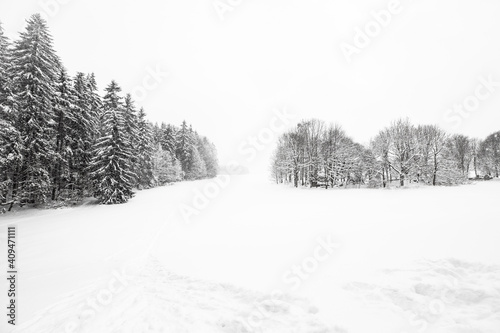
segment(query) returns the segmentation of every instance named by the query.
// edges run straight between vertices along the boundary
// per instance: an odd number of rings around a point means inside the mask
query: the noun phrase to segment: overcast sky
[[[494,86],[500,79],[500,0],[403,0],[399,2],[339,0],[147,0],[140,1],[53,0],[1,0],[0,19],[9,37],[16,38],[31,14],[41,11],[47,18],[57,52],[72,75],[78,71],[95,73],[101,89],[115,78],[125,91],[140,96],[137,105],[144,106],[150,120],[178,124],[185,118],[200,133],[209,137],[217,146],[222,164],[233,158],[243,163],[265,165],[273,145],[266,140],[262,151],[255,150],[256,158],[250,151],[248,137],[269,134],[269,129],[281,128],[278,121],[273,121],[273,108],[285,108],[296,115],[289,125],[303,118],[316,118],[339,123],[355,141],[366,144],[380,130],[399,117],[408,117],[416,124],[438,124],[447,130],[482,138],[500,129],[500,85]],[[359,31],[369,29],[371,36],[360,36]],[[467,105],[465,110],[453,109],[454,105]],[[375,20],[374,11],[379,13],[380,24]],[[345,50],[353,51],[357,51],[347,58]]]

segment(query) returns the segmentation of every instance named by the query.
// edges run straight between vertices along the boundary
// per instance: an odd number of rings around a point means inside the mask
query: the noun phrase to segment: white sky
[[[70,72],[95,72],[100,89],[115,78],[126,93],[141,85],[148,74],[147,68],[168,70],[169,76],[138,104],[144,106],[150,120],[179,124],[184,118],[217,145],[222,163],[235,159],[251,165],[259,161],[265,165],[274,145],[268,143],[255,160],[249,161],[238,149],[249,137],[261,133],[270,123],[273,108],[285,106],[297,115],[297,120],[314,117],[341,124],[350,136],[360,143],[366,143],[380,130],[398,117],[408,117],[415,123],[439,124],[450,132],[458,132],[481,138],[500,129],[500,85],[466,118],[453,114],[456,123],[444,120],[446,110],[474,95],[480,77],[492,76],[494,81],[500,81],[500,1],[494,0],[401,0],[401,12],[393,16],[391,23],[348,63],[340,49],[341,42],[352,43],[356,27],[362,28],[373,19],[369,12],[387,8],[390,1],[315,0],[239,0],[215,0],[235,4],[223,21],[214,8],[214,0],[109,1],[85,0],[0,0],[0,19],[9,37],[14,38],[24,29],[26,19],[35,12],[46,12],[57,52]]]

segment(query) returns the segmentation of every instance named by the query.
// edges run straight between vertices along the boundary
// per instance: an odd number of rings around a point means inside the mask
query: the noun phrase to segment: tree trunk
[[[478,177],[477,164],[477,158],[478,157],[474,156],[474,170],[476,179]]]
[[[437,157],[438,156],[434,155],[434,164],[433,181],[433,186],[436,186],[437,175],[438,167],[437,161]]]
[[[384,167],[382,169],[382,176],[383,184],[383,188],[386,188],[386,180],[385,173],[386,171]]]

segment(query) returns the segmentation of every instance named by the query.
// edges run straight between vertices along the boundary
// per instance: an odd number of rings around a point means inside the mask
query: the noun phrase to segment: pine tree
[[[182,169],[186,174],[190,173],[189,170],[190,165],[191,155],[193,151],[194,141],[192,136],[192,132],[185,121],[183,121],[179,130],[177,134],[176,155],[177,159],[181,162]]]
[[[207,137],[201,137],[198,135],[196,135],[197,143],[197,148],[199,152],[200,156],[204,163],[206,168],[206,177],[212,178],[216,176],[218,172],[218,166],[216,149],[214,145],[208,141]]]
[[[126,137],[126,141],[129,146],[131,153],[131,157],[129,163],[135,175],[138,171],[138,165],[137,156],[138,154],[137,145],[139,141],[137,123],[138,122],[137,113],[134,103],[130,94],[127,94],[124,101],[123,113],[124,115],[124,134]],[[132,185],[137,186],[137,179],[135,179]]]
[[[16,180],[16,172],[21,164],[22,158],[22,143],[20,134],[14,126],[7,120],[0,117],[0,203],[6,203],[14,200],[12,190],[13,192],[13,185]]]
[[[70,178],[70,165],[73,155],[72,147],[74,147],[74,141],[78,140],[77,123],[78,120],[75,113],[75,106],[76,98],[71,79],[68,76],[66,69],[61,68],[56,89],[56,97],[54,105],[55,117],[56,141],[55,146],[55,164],[52,172],[53,186],[51,199],[56,200],[64,188],[73,188],[72,180]]]
[[[96,82],[95,76],[92,72],[91,74],[87,75],[86,82],[88,93],[88,102],[90,109],[90,115],[96,119],[95,122],[96,122],[102,112],[102,101],[98,91],[97,83]]]
[[[8,38],[4,34],[3,28],[0,21],[0,116],[4,119],[11,118],[11,113],[8,106],[9,98],[11,96],[10,85],[11,85],[8,72],[9,68],[10,60],[10,44]]]
[[[175,155],[176,151],[177,141],[178,141],[177,136],[177,130],[174,125],[167,124],[169,125],[162,124],[160,138],[161,136],[160,142],[163,149]]]
[[[182,180],[183,178],[183,172],[180,163],[173,154],[169,152],[162,149],[159,145],[153,155],[153,169],[154,177],[156,181],[157,185],[161,186],[170,183]]]
[[[84,196],[88,186],[88,168],[90,164],[91,154],[91,150],[99,132],[99,127],[96,109],[100,107],[100,98],[96,98],[92,87],[93,83],[82,73],[77,73],[73,83],[74,87],[75,99],[74,115],[75,121],[73,130],[75,137],[73,138],[71,146],[72,156],[70,164],[70,172],[76,196],[80,198]]]
[[[137,132],[137,137],[138,141],[136,147],[137,155],[137,179],[139,187],[151,187],[154,183],[153,169],[154,165],[153,161],[154,149],[153,135],[151,125],[147,122],[145,113],[143,108],[141,108],[138,115]]]
[[[193,145],[189,154],[189,157],[187,161],[187,169],[185,178],[189,180],[201,179],[207,177],[207,172],[205,163],[201,157],[199,152],[197,148]]]
[[[10,51],[10,44],[8,39],[4,34],[3,28],[0,22],[0,202],[12,201],[12,192],[14,183],[16,180],[16,173],[20,166],[22,159],[21,150],[22,152],[22,144],[20,134],[14,126],[14,118],[11,108],[12,104],[11,87],[11,82],[9,77]]]
[[[93,181],[94,191],[94,196],[97,197],[102,204],[115,204],[127,202],[133,195],[132,188],[132,183],[136,176],[131,170],[130,162],[131,158],[130,146],[126,139],[122,100],[118,94],[121,90],[114,80],[106,89],[106,94],[103,100],[103,105],[104,111],[103,116],[102,137],[98,139],[94,147],[91,163],[91,177]]]
[[[88,92],[88,96],[89,100],[88,101],[90,108],[90,112],[91,116],[95,119],[95,123],[97,124],[95,132],[96,137],[94,138],[96,139],[101,136],[102,132],[102,126],[104,118],[104,110],[102,98],[99,94],[95,76],[93,73],[87,75],[86,81]]]
[[[155,147],[161,145],[161,140],[162,132],[160,127],[157,122],[152,125],[152,129],[153,141]]]
[[[51,185],[49,169],[54,160],[54,103],[56,92],[54,84],[58,78],[59,61],[52,47],[52,39],[45,22],[39,14],[35,14],[27,22],[26,32],[21,33],[20,40],[16,41],[12,54],[12,65],[9,70],[12,81],[14,100],[13,106],[16,114],[16,126],[20,133],[23,143],[23,164],[20,171],[20,184],[19,182],[21,200],[25,202],[36,203],[45,201]]]

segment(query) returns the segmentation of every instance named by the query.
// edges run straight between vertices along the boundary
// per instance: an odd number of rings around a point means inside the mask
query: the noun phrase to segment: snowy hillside
[[[75,208],[43,211],[27,210],[0,217],[2,244],[5,238],[6,224],[18,223],[19,258],[19,324],[15,330],[1,322],[0,332],[361,332],[497,332],[500,327],[500,245],[498,241],[500,208],[498,204],[499,180],[458,187],[395,189],[390,190],[344,189],[340,190],[294,189],[265,182],[252,175],[182,183],[140,192],[127,205],[105,206],[89,204]]]

